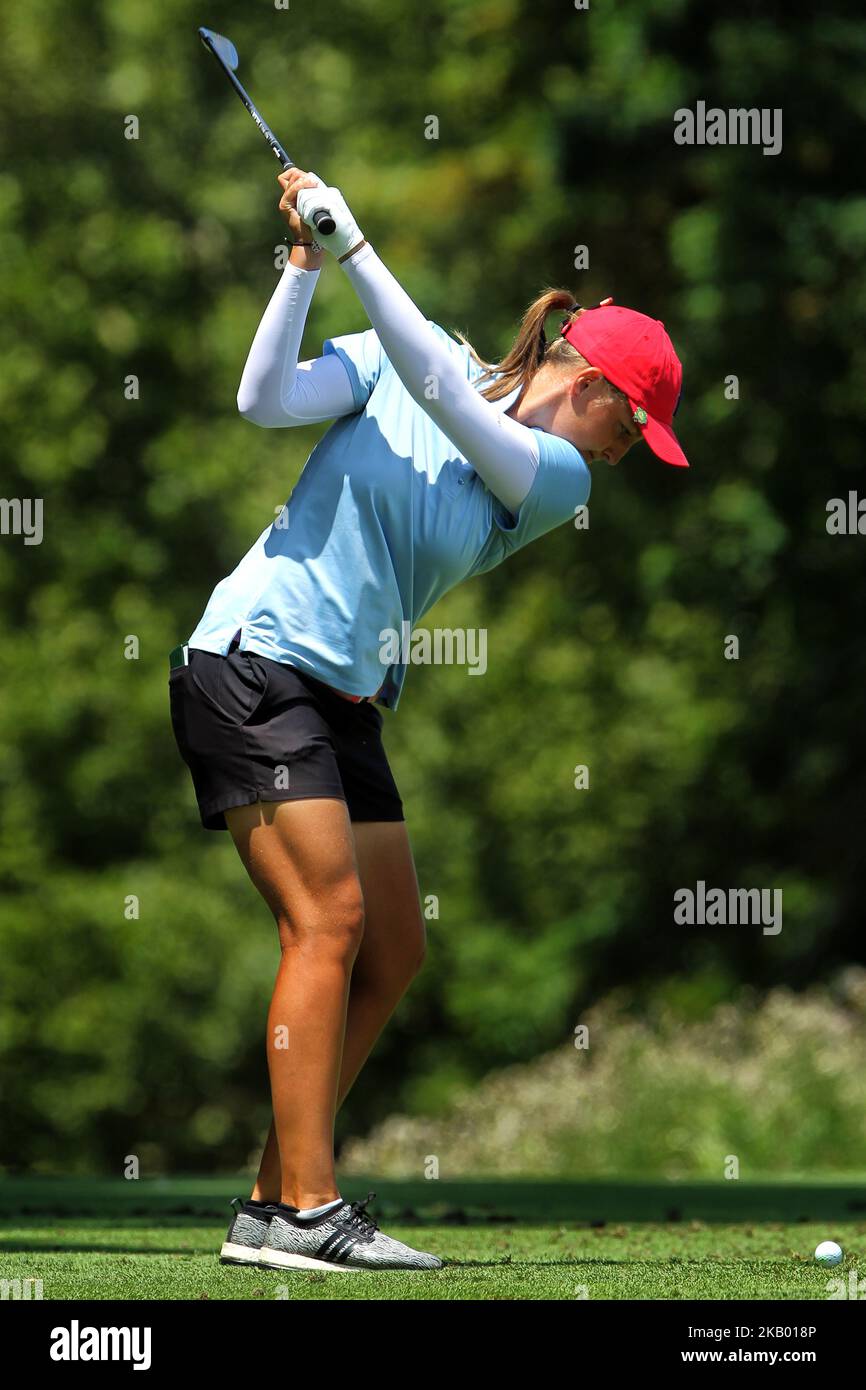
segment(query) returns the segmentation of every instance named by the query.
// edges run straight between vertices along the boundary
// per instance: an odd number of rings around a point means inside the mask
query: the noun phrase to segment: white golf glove
[[[325,185],[320,179],[316,187],[300,189],[296,201],[297,211],[302,219],[311,229],[312,234],[319,243],[339,258],[363,240],[363,235],[338,188]],[[325,236],[313,225],[312,218],[315,211],[325,208],[335,220],[335,231]],[[311,172],[312,177],[319,177]]]

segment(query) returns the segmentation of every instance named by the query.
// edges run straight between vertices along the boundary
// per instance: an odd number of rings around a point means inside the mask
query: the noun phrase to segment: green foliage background
[[[286,9],[170,0],[38,0],[0,15],[0,386],[3,496],[44,498],[44,543],[0,535],[4,673],[0,701],[0,937],[3,1165],[115,1170],[129,1151],[152,1167],[207,1168],[242,1162],[260,1140],[269,1115],[262,1035],[277,952],[271,919],[245,880],[227,838],[203,834],[168,722],[166,652],[193,629],[208,596],[286,497],[321,429],[264,432],[239,419],[233,402],[246,350],[277,275],[276,164],[196,38],[200,22],[231,34],[251,91],[294,158],[341,186],[367,235],[424,311],[495,359],[508,345],[523,307],[547,284],[564,284],[590,304],[606,294],[665,320],[686,365],[678,427],[693,468],[667,469],[641,450],[595,480],[588,533],[564,528],[443,601],[424,625],[487,627],[490,671],[482,680],[450,667],[413,670],[386,735],[415,847],[422,893],[439,897],[428,962],[341,1114],[341,1133],[356,1135],[393,1110],[435,1112],[493,1068],[530,1059],[565,1039],[585,1006],[618,985],[638,1011],[650,997],[699,1018],[741,984],[800,988],[862,958],[865,538],[827,536],[826,501],[862,486],[866,212],[857,135],[866,110],[866,18],[843,6],[804,11],[779,3],[619,0],[582,11],[553,0],[361,0]],[[784,889],[783,933],[674,927],[671,893],[694,882]],[[784,110],[784,151],[674,145],[673,112],[696,103]],[[329,263],[311,309],[304,351],[314,356],[326,336],[368,326],[348,281]],[[574,790],[573,768],[591,767],[591,790]],[[722,658],[729,633],[740,635],[740,661]],[[572,269],[578,244],[590,247],[590,271]],[[141,378],[140,401],[124,399],[127,374]],[[129,894],[141,899],[140,921],[124,919]],[[127,635],[139,637],[140,660],[124,659]],[[123,138],[128,115],[139,116],[140,138]],[[424,137],[428,114],[440,118],[439,140]],[[739,400],[725,399],[728,375],[739,378]]]

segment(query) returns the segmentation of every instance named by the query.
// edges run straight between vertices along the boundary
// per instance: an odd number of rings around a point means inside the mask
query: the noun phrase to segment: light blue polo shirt
[[[314,448],[281,514],[261,534],[233,572],[215,587],[202,618],[189,640],[189,646],[224,655],[239,630],[241,648],[294,666],[348,694],[371,695],[382,687],[378,702],[395,710],[408,666],[388,663],[386,635],[406,633],[405,623],[415,625],[443,594],[465,579],[491,569],[519,549],[572,517],[590,494],[590,472],[580,453],[567,441],[535,428],[541,460],[531,489],[515,518],[491,493],[466,459],[403,387],[373,329],[326,340],[323,352],[337,354],[348,372],[358,412],[335,421]],[[461,358],[470,382],[483,373],[465,346],[431,323],[451,353]],[[492,405],[506,412],[519,395],[518,389]]]

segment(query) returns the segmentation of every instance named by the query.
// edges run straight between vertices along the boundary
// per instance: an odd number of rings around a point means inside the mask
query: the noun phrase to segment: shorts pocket
[[[222,716],[223,720],[238,726],[248,722],[258,710],[266,694],[268,685],[267,666],[252,653],[236,652],[226,656],[197,652],[189,668],[192,681],[199,695]]]
[[[187,756],[187,739],[184,701],[185,697],[184,684],[184,678],[188,667],[178,667],[170,670],[168,683],[169,691],[170,716],[176,743],[181,754],[186,762]]]

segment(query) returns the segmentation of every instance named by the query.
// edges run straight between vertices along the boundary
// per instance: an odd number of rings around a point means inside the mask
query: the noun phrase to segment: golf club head
[[[237,50],[230,40],[224,36],[205,27],[199,27],[198,32],[203,43],[206,47],[211,48],[222,63],[232,71],[237,69],[239,61]]]

